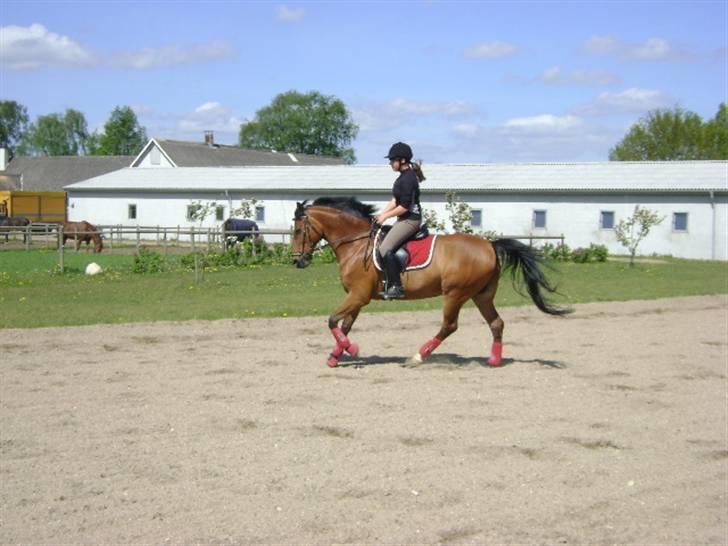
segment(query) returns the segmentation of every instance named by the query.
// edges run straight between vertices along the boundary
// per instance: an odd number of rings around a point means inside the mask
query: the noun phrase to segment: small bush
[[[568,245],[564,244],[552,245],[554,244],[547,243],[541,247],[541,254],[547,259],[557,261],[568,261],[572,259],[571,250]]]
[[[587,263],[591,261],[591,252],[590,248],[575,248],[571,253],[571,258],[573,262],[580,263]]]
[[[594,261],[599,262],[606,262],[608,257],[608,250],[606,245],[592,244],[590,247],[591,253]]]
[[[138,274],[160,273],[166,269],[164,257],[157,252],[142,248],[137,255],[134,256],[134,260],[132,268],[132,272]]]
[[[336,262],[336,256],[331,246],[326,244],[326,246],[315,252],[312,260],[316,263],[332,263]]]

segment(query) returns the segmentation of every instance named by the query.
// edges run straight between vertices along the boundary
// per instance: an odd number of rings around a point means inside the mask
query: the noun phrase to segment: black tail
[[[541,288],[551,293],[556,293],[556,288],[552,286],[539,266],[543,264],[543,258],[536,250],[514,239],[498,239],[492,242],[496,251],[503,271],[510,268],[514,284],[517,290],[525,283],[529,295],[537,307],[545,313],[553,315],[564,315],[572,312],[571,309],[555,306],[545,300],[541,292]],[[522,274],[522,279],[517,278],[519,268]]]

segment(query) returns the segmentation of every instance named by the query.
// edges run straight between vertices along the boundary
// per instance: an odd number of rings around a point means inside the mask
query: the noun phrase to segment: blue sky
[[[389,2],[123,2],[1,1],[0,6],[0,97],[20,101],[35,116],[75,108],[85,113],[91,127],[101,127],[115,105],[131,105],[151,136],[201,141],[205,129],[214,130],[218,143],[236,143],[238,127],[280,92],[316,90],[343,99],[361,128],[354,145],[360,163],[379,162],[392,141],[405,140],[425,162],[601,161],[632,124],[650,109],[678,105],[710,118],[727,96],[728,2],[455,2],[435,1]]]

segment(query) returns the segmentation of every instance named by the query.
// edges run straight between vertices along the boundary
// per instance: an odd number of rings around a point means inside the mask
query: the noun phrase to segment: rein
[[[357,235],[350,239],[347,238],[348,236],[332,241],[328,241],[334,252],[342,245],[358,241],[368,237],[369,241],[364,257],[364,262],[366,266],[367,256],[375,230],[374,229],[374,224],[372,224],[367,232]],[[309,219],[307,213],[304,217],[304,222],[301,252],[292,253],[294,257],[305,254],[306,242],[306,238],[310,239],[309,230],[310,229],[321,239],[325,239],[323,232],[319,231],[314,228]]]

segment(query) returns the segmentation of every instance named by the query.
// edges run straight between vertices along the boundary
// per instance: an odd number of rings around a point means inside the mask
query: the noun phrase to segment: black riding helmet
[[[412,150],[410,146],[402,142],[397,142],[391,146],[388,155],[384,157],[391,160],[398,159],[404,159],[409,162],[412,158],[413,154]]]

